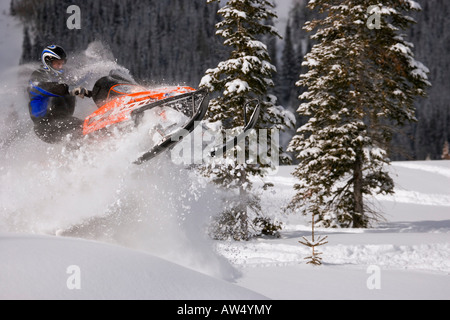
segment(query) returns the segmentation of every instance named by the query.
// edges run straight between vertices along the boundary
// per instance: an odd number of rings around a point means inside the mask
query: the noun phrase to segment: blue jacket
[[[70,96],[68,86],[67,84],[61,82],[62,78],[52,75],[51,73],[41,69],[32,73],[30,80],[28,90],[30,100],[29,107],[30,115],[33,121],[39,121],[43,119],[62,118],[68,117],[73,115],[75,108],[75,98]]]

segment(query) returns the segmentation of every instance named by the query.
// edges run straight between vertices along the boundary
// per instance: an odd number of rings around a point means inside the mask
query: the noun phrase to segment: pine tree
[[[443,148],[442,155],[442,159],[446,160],[450,160],[450,146],[448,141],[445,141]]]
[[[316,251],[316,247],[319,247],[324,245],[328,243],[326,240],[328,239],[328,236],[315,236],[315,226],[314,215],[313,213],[311,223],[312,229],[311,240],[303,236],[303,241],[299,241],[299,243],[306,246],[311,248],[312,250],[311,256],[305,258],[305,260],[308,260],[307,264],[312,264],[318,266],[322,265],[322,258],[320,257],[323,253]]]
[[[281,73],[285,74],[284,79],[290,79],[290,86],[282,86],[282,83],[278,83],[279,97],[286,97],[287,102],[282,101],[284,106],[295,115],[297,127],[302,125],[308,120],[297,112],[299,100],[298,97],[306,90],[302,87],[295,87],[298,80],[298,75],[305,72],[302,66],[304,55],[311,50],[312,42],[307,31],[303,30],[303,27],[308,20],[314,18],[314,13],[306,7],[308,0],[292,0],[292,6],[289,12],[288,21],[284,38],[285,42],[285,46],[282,59],[283,65],[281,69]],[[282,138],[283,146],[287,149],[289,143],[295,134],[297,128],[293,128],[285,133]],[[289,153],[292,158],[294,165],[298,163],[293,154]]]
[[[282,129],[292,121],[282,107],[276,105],[276,98],[268,93],[269,88],[273,86],[272,75],[276,71],[269,56],[267,46],[259,40],[265,35],[279,36],[275,28],[265,23],[277,15],[269,9],[274,5],[268,0],[228,0],[227,4],[217,12],[224,19],[216,24],[217,34],[225,38],[224,45],[230,48],[230,55],[228,60],[219,63],[216,68],[207,70],[205,76],[202,80],[200,86],[207,88],[212,92],[218,93],[218,97],[211,100],[209,119],[213,122],[221,121],[223,130],[237,130],[244,125],[244,106],[250,100],[256,98],[261,102],[261,114],[255,129]],[[259,157],[255,163],[239,162],[234,154],[224,160],[222,164],[213,164],[203,169],[206,175],[212,177],[213,181],[227,189],[236,191],[234,197],[229,197],[223,213],[216,224],[215,236],[221,238],[230,237],[236,240],[247,240],[251,235],[250,229],[254,228],[258,229],[257,223],[261,222],[261,210],[259,196],[252,191],[250,176],[265,176],[265,168],[269,168],[270,164],[263,163]],[[256,215],[255,219],[251,219],[249,209]],[[207,0],[211,3],[218,0]],[[268,153],[276,151],[270,149]]]
[[[22,54],[20,62],[20,64],[24,64],[33,61],[37,60],[36,57],[32,57],[32,52],[33,54],[31,41],[30,39],[28,27],[24,27],[23,32],[23,33]]]
[[[373,219],[380,217],[364,200],[365,196],[394,193],[394,184],[386,168],[390,161],[388,157],[388,146],[396,127],[415,121],[414,96],[425,96],[425,89],[430,85],[427,79],[427,67],[415,60],[412,51],[412,44],[407,41],[401,31],[407,29],[414,21],[404,13],[421,9],[415,1],[386,0],[382,1],[350,0],[334,1],[317,0],[309,2],[309,8],[318,10],[322,17],[306,24],[305,29],[309,31],[318,30],[312,38],[317,42],[306,56],[303,65],[310,69],[297,84],[308,89],[300,98],[305,101],[299,108],[299,114],[309,117],[309,121],[298,130],[290,145],[290,149],[297,154],[299,165],[293,174],[301,180],[295,186],[296,194],[288,208],[293,210],[316,215],[319,224],[329,227],[368,227]],[[374,18],[380,18],[374,29],[369,23]]]

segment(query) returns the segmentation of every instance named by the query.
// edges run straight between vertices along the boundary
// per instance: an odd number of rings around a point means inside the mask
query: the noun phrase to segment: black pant
[[[83,128],[83,120],[70,116],[70,117],[51,119],[46,118],[36,121],[35,120],[34,130],[37,136],[43,141],[50,144],[54,144],[60,142],[69,135],[71,135],[71,140],[77,139],[83,136],[82,132]]]

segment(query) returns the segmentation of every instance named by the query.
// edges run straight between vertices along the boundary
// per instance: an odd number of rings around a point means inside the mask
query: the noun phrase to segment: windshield
[[[138,85],[130,84],[118,84],[120,85],[113,86],[110,90],[118,94],[128,94],[137,93],[145,91],[146,90],[142,87]]]

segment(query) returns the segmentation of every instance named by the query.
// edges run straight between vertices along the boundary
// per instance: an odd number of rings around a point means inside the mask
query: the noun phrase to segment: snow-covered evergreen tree
[[[294,174],[301,181],[294,186],[297,193],[288,208],[305,213],[311,213],[317,216],[316,221],[327,227],[368,227],[372,218],[377,218],[376,214],[364,200],[364,196],[379,194],[393,194],[394,184],[386,166],[390,163],[388,146],[396,127],[415,120],[414,96],[425,96],[425,89],[430,85],[427,79],[428,69],[421,63],[415,60],[412,50],[413,45],[406,40],[403,32],[415,21],[407,15],[410,11],[420,10],[419,4],[412,0],[384,0],[380,1],[352,0],[331,1],[325,0],[311,0],[308,7],[318,10],[322,18],[307,23],[305,27],[308,31],[318,30],[312,38],[317,41],[310,53],[305,56],[304,64],[310,71],[302,75],[298,85],[306,87],[307,91],[299,97],[304,101],[297,112],[310,118],[298,131],[289,148],[298,155],[299,165]]]
[[[225,38],[224,45],[230,49],[229,59],[219,63],[216,68],[207,70],[200,86],[218,94],[217,98],[211,100],[209,117],[212,122],[221,122],[223,129],[231,130],[244,126],[244,106],[251,99],[258,99],[261,104],[261,114],[255,129],[276,129],[283,130],[294,119],[281,107],[276,104],[276,97],[267,93],[269,88],[273,86],[272,75],[276,70],[271,61],[268,51],[267,45],[260,41],[263,36],[268,35],[279,36],[277,30],[267,22],[277,16],[273,10],[273,2],[265,0],[228,0],[225,6],[218,10],[218,14],[224,19],[216,24],[217,34]],[[235,157],[231,156],[226,159],[223,164],[212,167],[206,168],[206,174],[212,177],[215,182],[222,186],[231,190],[236,190],[236,197],[232,199],[228,198],[223,215],[218,221],[216,235],[220,237],[231,237],[237,240],[247,240],[250,236],[250,226],[258,222],[261,214],[258,196],[252,192],[252,184],[249,176],[256,175],[263,176],[268,165],[263,163],[260,158],[254,163],[239,163]],[[250,217],[249,208],[255,216]],[[209,4],[218,0],[208,0]]]
[[[450,146],[448,141],[445,141],[444,144],[442,155],[442,159],[446,160],[450,160]]]
[[[35,57],[31,57],[30,54],[32,51],[32,46],[30,38],[29,33],[28,27],[24,27],[23,32],[23,38],[22,51],[23,53],[20,62],[22,64],[36,60],[36,58]]]

